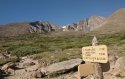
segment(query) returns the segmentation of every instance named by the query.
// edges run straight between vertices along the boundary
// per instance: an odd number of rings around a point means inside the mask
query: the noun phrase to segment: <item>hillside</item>
[[[37,33],[43,33],[51,31],[55,31],[55,30],[60,28],[56,27],[58,26],[52,23],[46,22],[37,21],[35,22],[28,22],[30,23],[26,22],[18,23],[13,23],[2,25],[0,25],[0,36],[16,36],[22,34]]]
[[[20,34],[25,34],[29,32],[27,31],[29,27],[30,27],[32,26],[28,23],[10,23],[12,24],[2,25],[0,28],[0,36],[14,36]]]
[[[102,24],[100,28],[95,30],[94,33],[99,34],[107,34],[120,33],[125,32],[125,8],[124,8],[122,9],[121,9],[112,14],[110,17],[108,17],[106,21]]]

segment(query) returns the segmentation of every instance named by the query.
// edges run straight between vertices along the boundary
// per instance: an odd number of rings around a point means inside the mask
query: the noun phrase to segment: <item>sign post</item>
[[[103,79],[103,74],[102,70],[101,63],[95,63],[94,66],[95,71],[94,75],[94,79]],[[96,37],[94,36],[93,40],[92,41],[92,46],[94,46],[98,45],[98,42]]]
[[[92,41],[92,46],[83,47],[82,50],[82,57],[84,61],[93,63],[94,65],[94,79],[103,79],[103,74],[102,70],[101,63],[107,63],[108,61],[107,46],[105,45],[98,45],[98,42],[96,37],[94,36],[93,40]]]

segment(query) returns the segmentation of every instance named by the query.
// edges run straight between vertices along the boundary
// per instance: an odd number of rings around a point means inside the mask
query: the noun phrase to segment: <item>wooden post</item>
[[[94,63],[94,67],[95,71],[94,75],[94,79],[103,79],[103,74],[102,70],[101,63]],[[98,45],[98,42],[96,37],[95,35],[92,41],[92,46],[94,46]]]

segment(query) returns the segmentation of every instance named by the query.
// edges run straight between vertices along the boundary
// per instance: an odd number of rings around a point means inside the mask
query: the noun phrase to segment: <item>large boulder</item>
[[[115,65],[115,69],[116,68],[120,70],[125,72],[125,57],[121,57],[116,61]]]
[[[78,65],[82,63],[82,59],[76,58],[78,59],[73,59],[61,62],[57,63],[55,63],[47,67],[46,68],[47,74],[56,73],[62,73],[72,70],[72,69],[77,67]]]
[[[100,16],[93,16],[89,18],[87,18],[84,20],[82,20],[77,23],[77,27],[76,30],[78,31],[82,31],[86,33],[87,32],[93,31],[94,30],[102,26],[100,26],[106,19],[107,18]]]

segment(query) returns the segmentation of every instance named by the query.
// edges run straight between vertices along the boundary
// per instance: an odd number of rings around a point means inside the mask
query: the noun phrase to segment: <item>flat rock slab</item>
[[[82,59],[76,58],[78,59],[73,59],[61,62],[57,63],[55,63],[47,67],[46,68],[47,74],[54,73],[63,73],[73,69],[74,68],[78,67],[78,65],[82,63]]]

